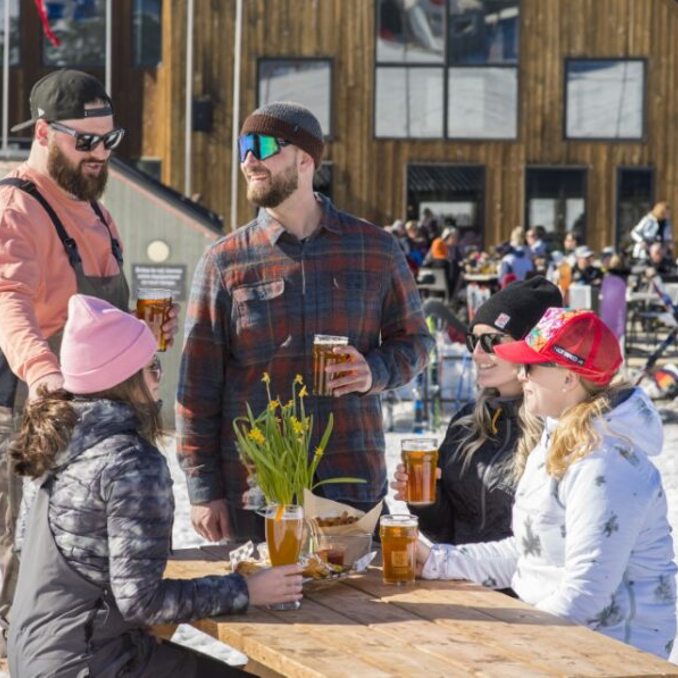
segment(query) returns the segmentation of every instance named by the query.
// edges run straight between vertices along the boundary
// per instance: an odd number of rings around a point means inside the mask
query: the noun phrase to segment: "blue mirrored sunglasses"
[[[280,152],[283,147],[290,145],[290,142],[268,135],[249,133],[239,136],[239,149],[240,163],[245,162],[248,153],[251,152],[257,160],[264,160],[275,155]]]

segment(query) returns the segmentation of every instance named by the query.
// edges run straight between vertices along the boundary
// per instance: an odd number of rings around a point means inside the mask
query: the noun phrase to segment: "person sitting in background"
[[[576,262],[575,251],[579,245],[579,238],[574,231],[567,231],[563,240],[563,254],[568,264],[573,267]]]
[[[649,254],[648,265],[654,270],[657,275],[664,276],[672,276],[676,274],[676,266],[672,259],[666,255],[665,247],[660,242],[653,242],[649,248]]]
[[[44,386],[26,407],[22,428],[10,451],[19,474],[39,479],[40,488],[29,519],[11,617],[8,644],[9,665],[12,676],[158,676],[207,677],[244,673],[188,648],[165,641],[160,642],[146,630],[151,624],[184,622],[203,617],[243,612],[250,606],[301,599],[301,567],[293,565],[265,570],[245,578],[237,574],[182,580],[162,579],[170,550],[174,504],[171,479],[166,460],[156,446],[161,431],[160,412],[156,404],[159,373],[155,360],[156,340],[144,322],[98,298],[77,294],[70,298],[60,357],[64,389],[48,392]]]
[[[600,268],[593,265],[594,252],[588,246],[584,245],[579,247],[575,250],[576,264],[572,267],[571,278],[572,283],[597,286],[601,284],[603,277],[603,273]]]
[[[603,273],[607,272],[609,268],[612,257],[616,255],[615,248],[611,246],[606,246],[601,250],[600,259],[600,268]]]
[[[515,282],[492,296],[478,308],[467,334],[467,347],[475,364],[479,392],[476,401],[465,406],[452,418],[439,451],[439,479],[435,505],[427,507],[409,506],[410,510],[418,515],[420,529],[430,540],[456,544],[500,539],[511,535],[511,511],[516,483],[521,473],[526,454],[517,452],[519,448],[531,449],[538,441],[542,428],[541,422],[521,413],[522,390],[517,367],[497,357],[496,348],[500,344],[524,338],[548,307],[561,305],[562,301],[558,288],[540,276],[521,282]],[[395,499],[404,500],[407,478],[404,465],[399,465],[391,485],[396,491]]]
[[[543,239],[544,229],[542,226],[536,226],[527,230],[525,234],[526,242],[533,259],[540,257],[541,258],[548,258],[548,252],[546,244]]]
[[[649,250],[652,243],[657,242],[662,245],[667,253],[671,251],[672,243],[672,229],[670,215],[670,205],[665,201],[660,201],[655,204],[650,212],[641,219],[631,231],[630,235],[635,244],[633,248],[633,258],[639,260],[647,260],[649,256]]]
[[[524,472],[516,489],[512,523],[514,535],[503,540],[455,546],[417,544],[417,559],[425,579],[468,579],[497,589],[511,586],[521,599],[543,611],[554,614],[661,657],[669,657],[676,632],[676,566],[666,498],[659,472],[650,459],[662,451],[662,423],[658,412],[643,390],[613,380],[622,360],[619,342],[607,326],[591,311],[551,308],[523,341],[496,345],[497,357],[519,366],[526,411],[547,421],[539,444],[528,454]]]
[[[408,220],[405,225],[407,244],[409,251],[406,256],[409,262],[414,266],[416,271],[422,265],[429,248],[426,238],[421,234],[419,226],[415,220]]]
[[[525,233],[523,228],[519,226],[511,231],[510,244],[510,250],[501,260],[498,273],[500,286],[503,288],[511,282],[524,280],[528,272],[532,271],[534,267],[529,251],[525,245]]]

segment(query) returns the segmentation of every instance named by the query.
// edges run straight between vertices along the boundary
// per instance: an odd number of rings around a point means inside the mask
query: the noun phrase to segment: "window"
[[[319,121],[326,137],[332,137],[331,112],[332,108],[331,99],[331,62],[326,59],[260,59],[258,63],[258,102],[260,106],[273,101],[290,100],[303,104],[313,112]]]
[[[485,170],[484,166],[432,164],[410,164],[407,168],[407,219],[419,219],[425,208],[429,208],[437,219],[444,223],[456,226],[460,232],[460,241],[464,247],[474,245],[481,246],[485,185]]]
[[[640,220],[646,214],[651,210],[654,202],[654,174],[652,168],[640,167],[621,167],[617,169],[616,242],[617,247],[624,247],[631,242],[629,234],[631,230]]]
[[[43,35],[43,60],[46,65],[53,66],[102,67],[105,62],[105,8],[106,0],[49,0],[46,4],[50,26],[61,42],[60,47],[54,47]]]
[[[19,65],[20,59],[20,43],[19,39],[20,33],[20,9],[19,0],[0,0],[0,65],[4,64],[4,15],[6,2],[10,1],[10,65],[13,66]]]
[[[162,31],[161,20],[162,0],[134,0],[133,11],[133,62],[135,66],[156,66],[162,61]]]
[[[642,139],[644,128],[644,97],[645,63],[640,60],[593,60],[574,59],[566,61],[566,108],[565,121],[567,138],[578,139]]]
[[[547,239],[554,242],[554,247],[559,248],[566,231],[575,231],[581,242],[585,242],[586,234],[586,170],[577,168],[561,168],[531,167],[526,170],[526,227],[543,226],[547,233]]]
[[[414,138],[513,139],[517,137],[519,0],[474,0],[470,2],[455,0],[378,0],[376,22],[375,137]]]

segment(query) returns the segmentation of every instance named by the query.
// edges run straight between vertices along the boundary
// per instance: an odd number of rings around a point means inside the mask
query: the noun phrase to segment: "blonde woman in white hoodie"
[[[561,616],[661,657],[669,656],[676,631],[676,569],[666,501],[659,472],[649,458],[662,452],[662,427],[659,415],[643,391],[624,384],[611,384],[622,361],[618,342],[607,326],[591,311],[551,308],[523,341],[496,346],[496,353],[504,360],[520,364],[525,404],[530,413],[546,418],[545,432],[536,448],[529,455],[518,486],[512,516],[513,536],[499,541],[462,545],[419,545],[418,556],[424,578],[467,579],[495,588],[512,587],[521,599],[542,610]]]

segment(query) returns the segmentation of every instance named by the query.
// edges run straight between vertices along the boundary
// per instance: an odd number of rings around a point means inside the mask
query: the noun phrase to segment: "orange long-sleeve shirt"
[[[66,320],[68,299],[76,292],[76,276],[49,216],[35,199],[16,187],[4,186],[0,188],[0,347],[15,374],[30,385],[47,374],[59,372],[58,358],[50,350],[46,340],[63,329]],[[97,217],[89,203],[68,197],[49,176],[36,172],[25,163],[8,175],[32,181],[56,212],[68,233],[77,243],[85,276],[107,276],[116,274],[120,270],[112,252],[108,231]],[[120,238],[108,212],[102,208],[114,237]]]

